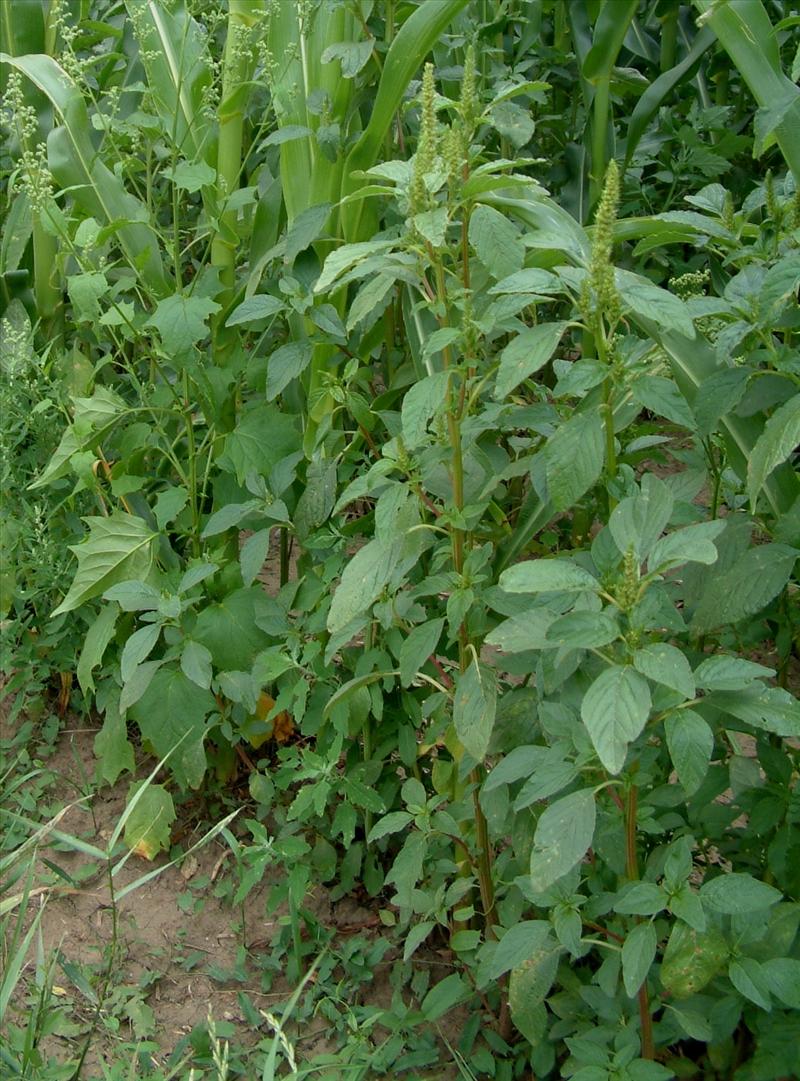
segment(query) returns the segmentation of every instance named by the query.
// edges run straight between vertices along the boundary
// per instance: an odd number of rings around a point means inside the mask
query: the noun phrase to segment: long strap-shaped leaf
[[[466,5],[468,0],[428,0],[411,14],[399,31],[389,48],[368,125],[346,159],[341,195],[353,194],[363,182],[353,177],[353,173],[371,168],[378,159],[382,144],[410,81],[445,28]],[[345,241],[352,242],[363,239],[364,228],[362,224],[364,201],[355,200],[342,207],[342,222]]]
[[[703,55],[715,40],[714,32],[705,26],[696,34],[691,48],[682,60],[656,78],[642,95],[636,105],[629,121],[625,149],[625,169],[629,164],[634,152],[652,117],[673,89],[686,79],[691,78],[699,65]]]
[[[702,21],[710,27],[738,69],[761,110],[776,109],[774,131],[779,147],[798,184],[800,184],[800,90],[782,71],[775,29],[761,0],[726,0],[725,4],[713,0],[694,0],[695,6],[701,13]]]
[[[62,123],[48,136],[48,160],[54,176],[63,187],[72,189],[71,194],[84,211],[98,218],[104,224],[121,222],[117,230],[121,246],[133,267],[143,266],[142,273],[153,290],[159,294],[167,291],[166,280],[161,260],[157,235],[146,221],[147,209],[99,159],[90,137],[91,128],[85,102],[78,87],[52,57],[40,54],[14,57],[1,53],[0,62],[7,63],[23,73],[48,97]]]
[[[140,41],[140,57],[146,72],[148,85],[158,112],[164,122],[167,133],[183,156],[189,160],[211,160],[212,153],[210,124],[202,109],[203,95],[212,80],[204,33],[182,4],[170,11],[162,0],[126,0],[126,6]]]

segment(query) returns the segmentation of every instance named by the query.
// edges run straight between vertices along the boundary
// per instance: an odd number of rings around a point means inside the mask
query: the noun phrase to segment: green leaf
[[[570,871],[583,857],[593,841],[596,817],[595,799],[591,789],[584,789],[561,798],[546,808],[537,824],[530,864],[531,886],[535,892],[542,892]]]
[[[126,580],[115,585],[105,591],[103,595],[104,600],[116,602],[123,611],[153,611],[157,609],[161,601],[161,593],[156,587],[147,582],[132,580]]]
[[[526,1035],[536,1031],[536,1011],[541,1007],[556,977],[561,947],[551,940],[547,941],[531,956],[517,965],[511,972],[508,991],[509,1006],[515,1025]]]
[[[652,474],[646,474],[642,481],[641,489],[636,495],[625,498],[614,508],[609,519],[609,528],[619,551],[623,555],[632,547],[638,563],[644,561],[667,526],[673,509],[673,496],[668,486]]]
[[[434,415],[444,404],[450,379],[448,372],[442,371],[430,375],[417,382],[404,396],[401,409],[402,433],[407,449],[412,450],[424,443],[428,424]]]
[[[474,661],[466,670],[457,677],[453,705],[453,720],[457,736],[468,753],[480,763],[487,752],[495,719],[497,692],[496,677],[493,670]]]
[[[256,473],[266,478],[277,463],[299,450],[301,442],[297,419],[284,411],[273,403],[254,406],[241,416],[235,429],[226,438],[225,457],[230,459],[240,484],[244,483],[250,473]]]
[[[498,104],[492,108],[489,114],[490,121],[501,136],[508,139],[517,150],[529,142],[535,132],[535,125],[529,110],[513,102],[506,101]]]
[[[159,493],[156,499],[153,511],[159,529],[164,531],[167,525],[175,519],[188,502],[189,496],[187,489],[180,487],[170,486]]]
[[[151,743],[157,756],[164,757],[183,739],[181,745],[170,759],[171,769],[180,787],[198,788],[205,774],[206,762],[203,744],[205,733],[205,718],[218,707],[212,693],[193,682],[178,668],[161,667],[154,675],[146,691],[130,710],[131,715],[138,725],[143,738]]]
[[[409,686],[418,672],[434,652],[439,641],[444,624],[444,618],[438,618],[414,627],[403,641],[400,649],[399,664],[401,685],[405,688]]]
[[[694,677],[697,686],[709,691],[732,691],[744,689],[756,679],[772,678],[775,674],[775,670],[740,657],[716,653],[707,657],[695,670]]]
[[[570,592],[599,591],[600,583],[587,571],[574,562],[564,559],[538,559],[519,563],[504,571],[500,576],[499,583],[502,590],[509,593]]]
[[[619,773],[626,760],[628,744],[641,733],[649,716],[651,705],[651,697],[647,681],[631,666],[615,666],[605,670],[593,683],[584,697],[581,707],[581,716],[600,760],[608,771],[613,774]]]
[[[162,664],[163,660],[145,661],[135,667],[129,679],[123,686],[120,694],[119,707],[121,712],[125,713],[131,707],[136,704],[148,688],[152,680]]]
[[[545,800],[562,790],[572,783],[578,775],[578,771],[574,763],[565,759],[562,752],[554,747],[547,750],[522,787],[514,803],[514,811],[518,812],[531,804],[540,800]]]
[[[287,232],[284,257],[289,264],[293,264],[298,254],[307,249],[323,233],[332,209],[332,203],[322,203],[303,210],[293,221]]]
[[[162,785],[146,781],[136,781],[131,786],[127,797],[129,807],[134,797],[146,785],[145,791],[141,793],[135,805],[131,807],[125,821],[124,840],[129,849],[151,861],[160,850],[169,850],[171,827],[176,818],[172,797]]]
[[[616,274],[617,284],[619,288],[624,309],[654,321],[664,329],[675,331],[689,339],[694,339],[695,335],[694,325],[686,303],[673,294],[630,272],[617,269]]]
[[[548,363],[558,345],[567,324],[567,322],[537,324],[533,327],[526,327],[502,350],[494,392],[494,397],[499,400],[508,395],[524,380]]]
[[[154,544],[157,534],[153,533],[142,519],[116,510],[109,517],[88,517],[84,519],[89,526],[89,537],[80,544],[70,547],[78,561],[78,568],[67,595],[59,606],[53,611],[52,616],[71,611],[100,594],[117,582],[132,578],[145,579],[152,568],[154,557]]]
[[[543,452],[545,461],[545,472],[550,499],[556,511],[568,510],[596,483],[602,472],[605,454],[602,420],[598,409],[585,413],[577,413],[564,423],[548,440]]]
[[[771,1011],[771,999],[767,980],[764,976],[759,962],[753,958],[742,956],[741,958],[732,960],[729,966],[728,974],[732,984],[742,995],[766,1011]]]
[[[290,342],[280,347],[270,355],[267,370],[267,376],[266,395],[267,401],[273,401],[286,387],[294,379],[298,378],[308,366],[312,359],[313,347],[309,340]]]
[[[738,718],[755,727],[763,729],[784,738],[800,738],[800,702],[787,691],[779,687],[764,688],[761,683],[757,682],[738,692],[714,692],[705,697],[706,703],[725,714]]]
[[[563,291],[563,286],[556,274],[544,269],[536,267],[523,269],[503,279],[489,289],[489,295],[524,294],[555,294]]]
[[[162,630],[160,622],[146,625],[133,633],[126,641],[120,660],[120,675],[123,683],[127,683],[136,667],[149,656],[158,641]]]
[[[210,316],[220,310],[220,305],[206,297],[198,296],[188,296],[178,293],[159,302],[155,311],[145,325],[154,327],[158,330],[164,350],[168,357],[183,357],[190,352],[193,346],[208,336],[209,330],[206,321]]]
[[[675,383],[665,377],[652,375],[644,375],[635,380],[631,386],[631,393],[637,402],[651,412],[691,431],[696,428],[696,421],[688,404]]]
[[[378,274],[365,282],[353,299],[349,309],[346,326],[347,332],[352,332],[361,321],[368,319],[371,326],[375,313],[381,315],[391,298],[395,283],[395,277],[390,274]]]
[[[260,572],[266,560],[270,543],[270,529],[263,529],[253,534],[246,539],[240,550],[240,562],[243,584],[250,587]]]
[[[662,961],[660,976],[664,988],[677,998],[687,998],[703,989],[725,965],[729,954],[728,946],[721,933],[712,927],[701,933],[679,920],[673,927]]]
[[[90,626],[86,634],[76,670],[77,679],[85,696],[94,692],[95,688],[92,672],[102,661],[106,649],[114,634],[118,612],[117,608],[112,605],[107,605],[102,608]]]
[[[397,244],[396,240],[373,240],[341,245],[335,249],[327,256],[320,275],[314,287],[314,294],[320,294],[326,292],[337,278],[369,256],[381,252],[386,252]]]
[[[747,367],[724,368],[712,373],[698,388],[693,404],[693,411],[696,418],[699,435],[706,437],[715,430],[721,418],[735,408],[741,400],[746,390],[751,371]]]
[[[243,503],[227,503],[219,510],[213,513],[209,518],[201,534],[203,539],[219,535],[239,525],[254,513],[263,509],[263,505],[261,501],[254,499]]]
[[[714,736],[708,724],[699,714],[692,710],[678,710],[670,714],[665,721],[665,731],[668,749],[679,780],[688,796],[692,795],[700,786],[706,776],[714,745]]]
[[[199,612],[192,634],[193,638],[210,650],[215,667],[220,671],[235,671],[249,668],[258,653],[270,644],[269,639],[259,626],[259,617],[270,602],[260,585],[237,590],[224,596],[220,602],[209,605]]]
[[[648,916],[657,914],[665,908],[669,899],[669,895],[666,890],[654,883],[646,882],[635,882],[620,895],[620,899],[614,905],[614,909],[617,913]]]
[[[396,811],[385,815],[375,823],[367,838],[367,842],[371,844],[385,836],[401,831],[413,820],[413,816],[409,812],[403,811]]]
[[[777,957],[761,962],[761,973],[765,983],[771,993],[790,1009],[795,1010],[800,1010],[800,960],[791,958]]]
[[[552,622],[546,632],[547,641],[555,646],[587,649],[600,647],[614,641],[620,634],[619,625],[613,617],[605,612],[576,611],[568,613]]]
[[[216,170],[202,161],[193,162],[181,161],[174,168],[170,167],[162,170],[162,174],[179,188],[192,193],[199,191],[204,187],[209,187],[215,184],[217,179]]]
[[[420,1006],[420,1010],[426,1021],[430,1023],[437,1020],[471,995],[471,989],[463,978],[457,973],[452,973],[431,988],[424,997]]]
[[[650,922],[644,922],[633,927],[629,932],[622,946],[622,968],[623,982],[626,993],[631,998],[635,996],[645,980],[655,958],[657,946],[657,935],[654,925]]]
[[[445,243],[447,227],[449,219],[447,206],[443,206],[435,209],[414,215],[412,220],[415,230],[436,249],[442,249]]]
[[[427,835],[415,830],[408,835],[390,871],[385,880],[387,884],[394,883],[396,887],[396,902],[399,907],[406,908],[410,907],[412,903],[412,894],[421,876],[423,864],[427,848],[428,840]]]
[[[670,533],[656,542],[649,554],[647,565],[650,572],[662,573],[683,565],[688,562],[695,562],[709,565],[715,563],[718,557],[718,552],[713,540],[725,530],[725,521],[718,520],[692,525]]]
[[[212,676],[212,656],[207,647],[190,639],[185,642],[181,655],[180,663],[182,671],[193,683],[206,690],[210,688]]]
[[[87,322],[92,323],[98,321],[102,311],[99,301],[109,290],[108,282],[104,273],[98,272],[85,272],[78,275],[67,276],[67,284],[70,300],[73,306],[73,317],[76,322]]]
[[[334,594],[327,619],[328,630],[333,634],[343,629],[350,621],[366,612],[389,582],[398,557],[397,546],[374,538],[360,549],[346,565],[339,584]]]
[[[226,322],[226,327],[253,324],[272,317],[285,309],[284,303],[278,299],[268,294],[258,294],[246,299],[233,310]]]
[[[686,699],[693,699],[695,695],[695,683],[691,668],[685,655],[677,648],[667,643],[661,642],[648,645],[636,651],[633,658],[634,667],[649,679],[675,690]]]
[[[747,468],[747,487],[751,508],[754,513],[758,496],[766,479],[774,469],[791,455],[800,442],[800,393],[796,393],[793,397],[776,409],[765,425],[762,433],[753,449]]]
[[[670,1005],[668,1009],[676,1018],[685,1035],[692,1039],[705,1043],[712,1043],[713,1034],[710,1022],[706,1016],[698,1010],[693,1009],[682,1010]]]
[[[374,39],[369,37],[362,41],[349,41],[333,44],[324,49],[320,58],[322,64],[327,64],[335,60],[340,60],[342,78],[348,79],[354,78],[368,62],[371,56],[375,43]]]
[[[554,644],[548,637],[549,628],[558,617],[556,613],[540,608],[523,615],[514,616],[501,622],[486,638],[486,644],[497,647],[504,652],[513,654],[533,650],[542,650],[552,648]]]
[[[469,241],[481,262],[496,280],[501,280],[522,268],[525,254],[525,249],[520,237],[519,229],[508,217],[491,207],[479,204],[470,215],[468,231]]]
[[[405,938],[403,954],[403,961],[406,962],[437,925],[435,922],[425,921],[414,925],[410,928]]]
[[[127,726],[125,720],[114,703],[107,707],[102,728],[95,737],[93,747],[95,756],[98,760],[98,770],[103,779],[110,785],[114,785],[122,772],[126,770],[132,773],[135,769],[135,761],[133,748],[127,737]]]
[[[714,911],[730,915],[742,915],[762,911],[783,900],[781,892],[770,885],[754,878],[748,873],[724,873],[709,881],[703,883],[700,893],[704,906]]]
[[[748,549],[728,570],[711,578],[699,601],[692,620],[692,630],[698,634],[704,634],[724,625],[737,622],[760,611],[781,592],[789,579],[798,556],[798,549],[776,543],[769,543]]]
[[[27,191],[21,190],[13,198],[7,214],[0,242],[0,274],[4,275],[17,269],[30,239],[33,228],[33,215]]]

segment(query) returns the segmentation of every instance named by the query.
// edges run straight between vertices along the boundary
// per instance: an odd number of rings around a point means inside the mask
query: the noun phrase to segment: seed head
[[[596,327],[604,315],[612,326],[620,319],[620,301],[616,286],[612,258],[615,225],[620,194],[619,168],[613,158],[609,163],[603,189],[596,213],[589,272],[585,280],[581,298],[581,306],[590,325]]]
[[[471,43],[467,48],[465,56],[459,110],[464,127],[466,132],[471,133],[475,126],[477,114],[476,72],[474,48]]]
[[[413,215],[428,208],[430,200],[424,178],[434,165],[437,149],[437,140],[435,106],[435,89],[433,64],[427,63],[424,69],[421,94],[421,120],[419,137],[414,162],[414,167],[410,195],[410,208]]]

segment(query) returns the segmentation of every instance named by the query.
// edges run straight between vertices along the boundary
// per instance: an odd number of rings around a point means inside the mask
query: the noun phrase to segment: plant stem
[[[660,69],[662,73],[670,69],[675,65],[677,38],[677,26],[678,10],[676,6],[668,11],[662,19],[662,25],[660,51]]]
[[[625,812],[625,836],[626,870],[627,877],[633,882],[639,879],[636,837],[636,830],[638,799],[638,786],[632,781],[628,790]],[[646,979],[638,991],[638,1003],[641,1031],[641,1056],[645,1059],[653,1060],[655,1056],[652,1022]]]

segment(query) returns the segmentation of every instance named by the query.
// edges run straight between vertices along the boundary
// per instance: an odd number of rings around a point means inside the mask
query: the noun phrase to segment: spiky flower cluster
[[[726,192],[725,195],[721,217],[722,224],[729,232],[734,232],[736,227],[735,216],[735,212],[733,198],[730,192]]]
[[[774,179],[771,170],[767,170],[764,183],[765,201],[765,205],[767,216],[773,223],[777,223],[781,216],[781,209],[779,205],[775,190]]]
[[[45,144],[38,139],[38,121],[35,109],[24,102],[21,79],[17,72],[12,72],[9,76],[3,107],[5,125],[16,133],[20,146],[18,167],[12,179],[12,188],[26,192],[33,212],[38,215],[42,214],[52,194],[52,179],[48,164]]]
[[[476,85],[476,72],[474,47],[471,43],[466,50],[463,72],[461,92],[459,106],[459,112],[464,129],[470,136],[474,129],[478,118],[478,101]]]
[[[74,81],[81,83],[85,78],[87,69],[91,63],[91,56],[80,57],[75,47],[75,41],[79,33],[78,27],[70,22],[68,18],[70,13],[66,0],[52,0],[48,18],[48,22],[60,43],[59,50],[59,61],[66,72]]]
[[[410,193],[410,209],[412,215],[428,210],[430,204],[430,195],[424,178],[432,169],[436,160],[438,136],[435,109],[434,65],[427,63],[424,69],[421,94],[421,120],[419,137],[415,158]]]
[[[618,322],[621,312],[619,295],[616,287],[614,266],[612,260],[615,226],[620,195],[620,183],[619,170],[616,162],[613,158],[608,165],[603,189],[596,213],[589,270],[582,289],[580,304],[587,325],[594,331],[599,330],[604,316],[611,328]]]
[[[685,300],[705,295],[706,288],[710,281],[710,272],[707,268],[701,271],[688,272],[669,280],[669,287],[680,299]]]

